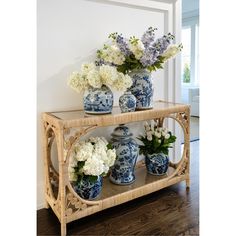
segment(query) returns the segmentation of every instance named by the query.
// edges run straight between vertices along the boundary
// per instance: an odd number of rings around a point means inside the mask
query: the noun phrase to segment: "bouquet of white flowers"
[[[169,148],[172,148],[171,144],[175,142],[176,138],[176,136],[172,135],[171,131],[164,127],[158,127],[158,125],[155,121],[150,124],[147,122],[145,122],[145,134],[138,137],[138,139],[142,141],[144,145],[140,145],[140,154],[144,154],[144,155],[156,153],[163,153],[167,155],[168,155]]]
[[[97,66],[93,63],[89,63],[85,64],[82,64],[81,69],[79,72],[74,72],[71,74],[68,82],[69,86],[77,92],[87,90],[92,87],[93,88],[100,88],[104,85],[105,85],[111,88],[114,88],[115,90],[124,91],[132,85],[132,81],[131,77],[122,73],[117,71],[116,67],[108,65]]]
[[[88,176],[91,181],[96,181],[98,176],[105,176],[108,172],[110,167],[113,166],[116,158],[116,150],[111,148],[107,141],[104,137],[90,137],[88,141],[81,141],[76,144],[72,153],[69,164],[69,177],[70,181],[74,182],[78,182],[82,180],[84,176]]]

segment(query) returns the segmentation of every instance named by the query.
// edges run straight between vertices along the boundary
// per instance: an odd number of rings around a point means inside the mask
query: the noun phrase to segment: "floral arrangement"
[[[140,154],[144,154],[144,155],[156,153],[161,153],[161,152],[167,155],[168,155],[169,148],[172,148],[171,143],[174,143],[176,139],[176,136],[172,135],[173,134],[164,127],[158,127],[157,122],[153,122],[149,125],[147,121],[144,126],[145,128],[145,133],[143,136],[141,135],[137,138],[142,141],[144,145],[140,145]]]
[[[71,74],[68,82],[69,86],[77,92],[87,90],[92,87],[93,88],[100,88],[104,85],[115,89],[119,91],[124,91],[132,85],[132,80],[129,76],[117,71],[117,70],[114,66],[106,65],[97,66],[93,63],[89,63],[85,64],[82,64],[81,69],[79,72],[74,72]]]
[[[90,181],[96,181],[98,176],[105,176],[108,172],[110,167],[113,166],[116,158],[116,150],[111,148],[111,146],[104,137],[90,137],[88,141],[81,141],[77,143],[74,147],[72,155],[70,159],[68,173],[69,171],[69,177],[70,181],[75,182],[80,182],[85,175],[89,177]]]
[[[110,34],[109,37],[111,40],[110,44],[104,44],[104,47],[100,50],[97,51],[97,58],[96,65],[102,65],[104,64],[109,65],[116,66],[118,71],[123,73],[127,73],[132,70],[137,69],[147,69],[150,71],[154,71],[160,68],[163,68],[163,64],[169,59],[177,54],[182,48],[182,44],[178,45],[171,45],[172,40],[174,39],[174,35],[169,33],[160,38],[155,39],[155,34],[156,28],[149,27],[144,33],[140,39],[133,36],[128,39],[123,37],[122,34],[114,33]]]

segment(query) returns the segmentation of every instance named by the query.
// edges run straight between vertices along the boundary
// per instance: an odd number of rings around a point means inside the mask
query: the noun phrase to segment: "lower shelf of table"
[[[140,167],[135,170],[135,173],[136,181],[129,185],[117,185],[113,183],[109,180],[109,177],[105,177],[103,180],[103,184],[102,191],[99,197],[98,197],[94,200],[103,200],[117,195],[124,194],[130,191],[134,191],[134,190],[142,187],[145,185],[151,184],[160,180],[163,180],[172,175],[175,169],[171,167],[169,167],[167,172],[165,175],[159,176],[152,175],[148,173],[147,172],[145,167]]]

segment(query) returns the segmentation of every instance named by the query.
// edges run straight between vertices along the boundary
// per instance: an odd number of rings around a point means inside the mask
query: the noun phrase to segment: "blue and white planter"
[[[153,108],[153,97],[154,89],[152,81],[151,73],[147,70],[144,69],[140,70],[136,70],[132,71],[129,75],[132,77],[133,81],[133,83],[130,89],[129,89],[131,92],[136,98],[136,110],[140,110],[151,109]]]
[[[136,105],[136,99],[134,95],[129,91],[125,92],[119,99],[119,105],[122,113],[131,112],[135,111]]]
[[[149,155],[145,156],[145,162],[146,168],[148,173],[154,175],[162,175],[166,174],[166,173],[168,169],[169,164],[169,160],[168,156],[162,153],[156,153]]]
[[[102,187],[102,183],[103,177],[99,175],[96,182],[91,182],[87,176],[85,175],[81,181],[73,185],[73,187],[77,194],[82,198],[88,200],[92,200],[99,196],[100,192],[101,194]]]
[[[137,142],[132,138],[132,134],[129,131],[128,127],[127,127],[123,125],[118,126],[120,127],[115,128],[114,132],[112,133],[112,137],[111,141],[112,145],[116,150],[117,157],[115,162],[112,168],[111,169],[110,180],[114,183],[120,185],[127,185],[133,183],[135,180],[134,169],[138,155],[139,150]]]
[[[100,88],[93,88],[91,87],[84,95],[83,101],[84,103],[84,111],[89,114],[105,114],[110,113],[112,112],[113,102],[113,94],[111,90],[106,86],[104,85]]]

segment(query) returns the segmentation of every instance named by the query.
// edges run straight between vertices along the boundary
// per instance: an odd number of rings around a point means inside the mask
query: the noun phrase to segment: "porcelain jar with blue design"
[[[113,131],[112,136],[111,142],[112,146],[116,149],[116,153],[117,157],[115,162],[112,168],[111,169],[110,178],[111,182],[112,182],[119,185],[127,185],[133,183],[135,180],[134,170],[139,150],[137,142],[131,137],[134,136],[130,132],[128,127],[124,125],[120,125]]]
[[[145,163],[148,174],[149,173],[153,175],[162,175],[166,174],[166,173],[168,169],[169,164],[169,160],[168,156],[161,152],[162,153],[159,153],[149,154],[145,156]]]
[[[122,113],[131,112],[135,111],[136,105],[136,99],[134,95],[129,91],[126,91],[119,99],[119,105]]]
[[[154,88],[153,86],[151,73],[147,70],[145,69],[142,69],[138,70],[134,70],[130,73],[129,74],[130,77],[132,77],[133,83],[130,89],[131,93],[136,97],[136,110],[140,110],[151,109],[153,108],[153,98]]]
[[[113,102],[113,94],[109,87],[108,87],[104,85],[100,88],[96,88],[90,87],[86,93],[85,92],[83,100],[84,106],[84,111],[89,114],[105,114],[110,113],[112,112]]]
[[[84,175],[82,179],[74,184],[73,187],[77,194],[82,198],[88,200],[92,200],[98,197],[102,190],[102,184],[103,178],[102,176],[98,176],[96,181],[90,179],[89,176]]]

